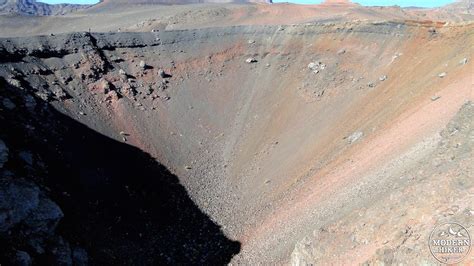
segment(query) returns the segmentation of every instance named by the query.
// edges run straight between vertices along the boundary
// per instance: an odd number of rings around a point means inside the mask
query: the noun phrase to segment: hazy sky
[[[435,7],[444,5],[455,1],[451,0],[352,0],[355,2],[365,5],[397,5],[405,7],[408,6],[431,7]],[[41,0],[41,2],[52,3],[52,4],[63,3],[90,4],[99,2],[97,0]],[[274,0],[274,2],[289,2],[305,4],[314,4],[322,2],[324,0]]]

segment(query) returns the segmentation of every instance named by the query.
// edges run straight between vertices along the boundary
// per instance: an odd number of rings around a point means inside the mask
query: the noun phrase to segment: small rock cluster
[[[318,61],[314,61],[316,62],[310,62],[307,67],[311,70],[316,74],[320,72],[320,70],[324,70],[326,68],[326,64],[323,63]]]

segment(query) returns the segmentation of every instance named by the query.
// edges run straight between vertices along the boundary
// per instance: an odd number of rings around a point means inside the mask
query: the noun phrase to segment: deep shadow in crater
[[[228,263],[234,255],[240,251],[240,243],[227,238],[213,221],[195,205],[177,178],[148,154],[139,149],[104,136],[67,116],[55,110],[52,106],[37,99],[38,104],[34,112],[27,111],[25,107],[20,106],[6,117],[6,128],[15,129],[19,132],[11,132],[27,140],[27,147],[40,156],[47,167],[49,173],[44,179],[44,184],[51,189],[51,197],[59,204],[65,215],[58,228],[58,232],[72,243],[77,243],[89,252],[89,262],[94,265],[138,265],[203,264],[220,265]],[[17,127],[21,123],[35,127],[34,137],[26,136],[26,129]],[[18,99],[26,92],[13,88],[8,88],[8,94],[15,94]]]

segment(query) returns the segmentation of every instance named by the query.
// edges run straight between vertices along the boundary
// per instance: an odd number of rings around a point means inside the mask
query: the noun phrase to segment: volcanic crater
[[[465,22],[446,24],[427,21],[337,22],[290,25],[245,25],[228,27],[140,32],[84,32],[0,39],[0,66],[1,138],[10,153],[1,173],[10,187],[25,189],[18,179],[38,184],[38,198],[48,197],[58,204],[63,214],[43,219],[54,224],[44,226],[49,230],[58,226],[54,235],[29,230],[27,235],[11,233],[0,241],[5,261],[16,250],[26,250],[35,256],[36,262],[50,263],[58,260],[57,253],[76,247],[86,250],[90,264],[228,264],[320,263],[333,256],[311,243],[324,243],[330,249],[343,244],[338,263],[377,261],[388,242],[371,235],[365,228],[380,228],[379,219],[359,222],[360,217],[381,215],[398,194],[413,195],[409,176],[423,176],[421,165],[437,160],[445,166],[438,171],[454,182],[464,182],[464,186],[432,193],[453,197],[453,202],[433,206],[428,202],[418,202],[417,213],[402,215],[407,210],[392,208],[389,214],[395,233],[407,226],[421,234],[429,229],[419,223],[434,224],[433,208],[444,208],[456,203],[463,211],[472,207],[472,173],[467,170],[472,158],[472,138],[455,157],[435,157],[440,141],[449,142],[454,134],[438,134],[448,125],[456,125],[463,134],[472,134],[472,62],[473,24]],[[395,254],[407,246],[416,244],[406,241],[390,250]],[[426,187],[435,186],[445,181],[427,178]],[[394,243],[411,235],[393,235],[389,243]],[[463,165],[461,175],[453,174],[458,165]],[[351,253],[364,248],[353,261]]]

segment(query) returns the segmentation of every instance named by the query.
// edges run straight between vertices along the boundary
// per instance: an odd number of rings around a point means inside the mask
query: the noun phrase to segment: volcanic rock
[[[158,75],[162,78],[166,78],[167,76],[167,75],[163,69],[159,69],[158,71]]]
[[[4,164],[8,161],[8,156],[9,152],[8,148],[4,142],[0,138],[0,169],[3,168]]]
[[[14,265],[23,266],[28,266],[32,265],[32,260],[30,256],[27,252],[19,250],[19,251],[16,252],[12,261],[12,262]]]
[[[10,99],[6,98],[4,99],[3,99],[2,103],[5,108],[9,110],[13,110],[16,106]]]
[[[40,200],[40,192],[38,187],[24,180],[16,180],[0,179],[0,233],[3,233],[25,222],[26,219],[34,210],[38,208]]]
[[[349,144],[351,144],[357,141],[364,135],[362,131],[357,131],[353,133],[347,137],[347,140]]]
[[[146,69],[147,65],[146,65],[145,61],[141,60],[139,64],[139,66],[142,70]]]
[[[88,255],[86,250],[80,247],[74,247],[72,251],[72,260],[74,265],[79,266],[85,266],[89,265],[88,260]]]
[[[251,63],[255,63],[259,61],[257,59],[252,57],[253,58],[247,58],[245,61],[245,62],[250,64]]]

